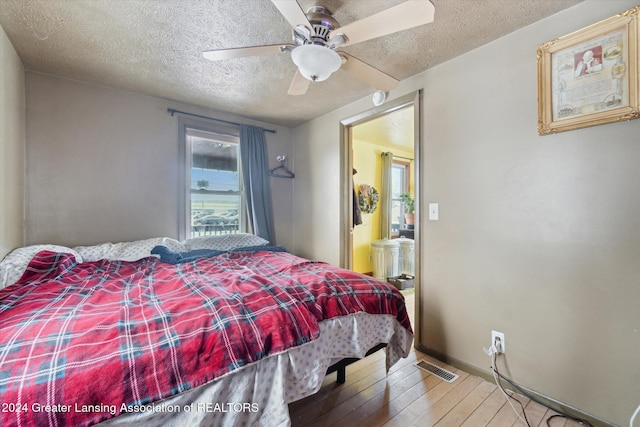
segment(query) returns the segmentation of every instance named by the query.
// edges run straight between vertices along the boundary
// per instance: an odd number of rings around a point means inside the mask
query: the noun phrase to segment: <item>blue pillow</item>
[[[187,252],[175,252],[162,245],[158,245],[151,250],[151,254],[160,255],[160,260],[167,263],[174,264],[189,262],[199,258],[216,256],[225,252],[223,251],[208,249],[198,249]]]
[[[289,252],[282,246],[269,246],[263,245],[238,248],[229,251],[225,251],[210,249],[197,249],[186,252],[175,252],[162,245],[158,245],[151,250],[151,254],[159,255],[162,262],[173,264],[183,263],[206,257],[211,257],[230,252],[256,252],[260,251],[281,252]]]

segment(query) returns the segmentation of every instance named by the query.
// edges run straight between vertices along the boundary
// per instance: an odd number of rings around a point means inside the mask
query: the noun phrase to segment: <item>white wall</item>
[[[340,228],[340,146],[339,120],[348,117],[336,112],[321,117],[294,129],[293,136],[295,162],[297,169],[294,190],[293,221],[294,252],[299,255],[325,261],[336,265],[340,264],[339,232]]]
[[[537,97],[536,46],[636,6],[635,1],[587,1],[400,83],[391,99],[423,89],[423,143],[420,160],[423,172],[420,182],[422,207],[421,292],[422,317],[419,342],[432,352],[486,372],[490,362],[481,347],[488,346],[492,328],[506,333],[508,373],[519,383],[610,422],[625,425],[640,400],[640,308],[640,214],[640,119],[541,137],[537,135]],[[339,264],[340,230],[340,162],[339,121],[373,108],[369,97],[293,129],[298,172],[294,194],[294,248],[307,256]],[[427,202],[440,202],[440,221],[428,221],[424,214]]]
[[[1,26],[0,29],[0,259],[14,248],[22,246],[24,242],[24,199],[25,107],[25,98],[24,94],[25,86],[24,69],[18,56]]]
[[[178,237],[178,130],[177,117],[171,117],[166,108],[172,108],[232,121],[243,121],[239,118],[157,98],[119,91],[27,71],[26,86],[27,118],[27,219],[26,240],[28,244],[55,243],[71,246],[111,241],[125,241],[157,236]],[[272,179],[276,239],[280,244],[291,246],[291,228],[292,180]],[[268,124],[244,120],[243,122],[277,130],[276,134],[266,133],[270,163],[276,167],[275,155],[293,156],[289,129]]]

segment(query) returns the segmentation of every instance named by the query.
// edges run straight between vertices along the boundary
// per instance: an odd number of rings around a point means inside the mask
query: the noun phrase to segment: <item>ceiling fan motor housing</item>
[[[329,10],[321,6],[314,6],[309,8],[306,14],[307,18],[313,27],[313,34],[309,43],[316,44],[327,45],[331,31],[339,27],[339,23],[333,18]]]

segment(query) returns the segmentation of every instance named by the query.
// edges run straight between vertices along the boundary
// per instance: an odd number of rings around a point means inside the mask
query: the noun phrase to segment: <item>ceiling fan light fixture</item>
[[[339,55],[333,50],[325,46],[312,44],[306,44],[295,48],[291,54],[292,59],[298,68],[301,74],[307,79],[314,82],[326,80],[331,74],[340,68],[342,61]]]

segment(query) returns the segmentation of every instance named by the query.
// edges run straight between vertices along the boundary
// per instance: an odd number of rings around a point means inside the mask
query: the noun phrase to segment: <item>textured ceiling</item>
[[[369,142],[388,147],[391,149],[398,149],[411,152],[414,152],[414,108],[412,106],[389,113],[382,116],[358,125],[352,128],[352,139],[355,140]]]
[[[291,42],[291,27],[269,0],[0,0],[0,22],[21,59],[26,69],[129,91],[141,93],[237,114],[246,117],[292,127],[373,93],[375,89],[340,69],[326,81],[313,84],[305,96],[289,96],[287,90],[296,69],[287,53],[211,62],[202,57],[205,50]],[[575,4],[582,0],[432,0],[436,10],[434,23],[346,47],[344,51],[400,80],[404,79]],[[343,25],[393,6],[403,0],[299,0],[303,10],[317,3],[328,8]]]

